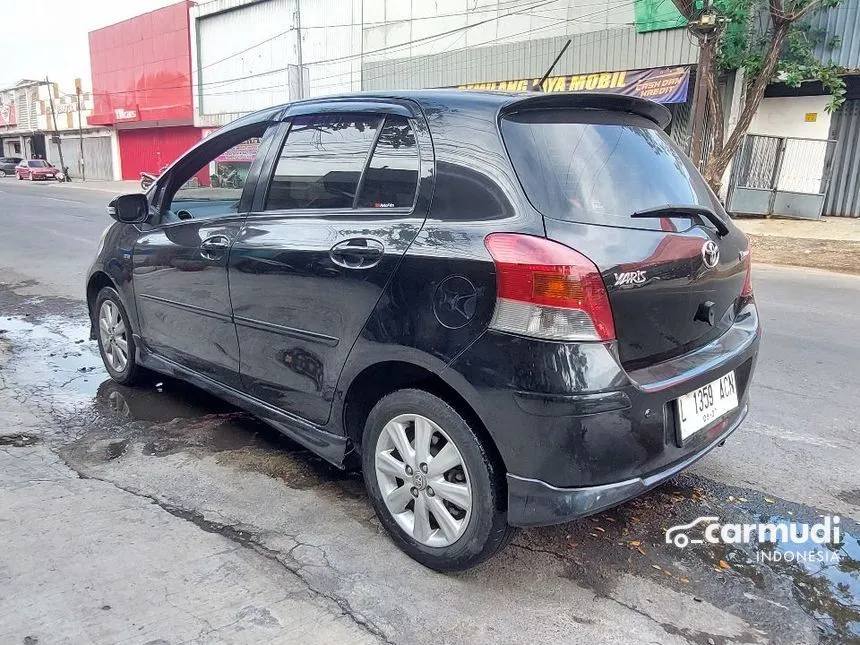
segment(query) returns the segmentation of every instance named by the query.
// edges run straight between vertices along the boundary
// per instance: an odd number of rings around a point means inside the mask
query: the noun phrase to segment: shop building
[[[180,2],[92,32],[89,37],[94,106],[87,122],[92,126],[107,127],[116,130],[118,164],[115,170],[115,179],[139,179],[141,172],[157,173],[201,139],[202,131],[194,125],[192,94],[189,13],[190,2]]]
[[[440,0],[433,2],[394,2],[390,0],[214,0],[191,7],[190,20],[194,125],[213,128],[256,109],[300,98],[362,90],[442,87],[517,90],[533,89],[567,42],[571,42],[542,88],[546,91],[602,91],[645,97],[665,104],[674,116],[668,132],[685,149],[689,149],[692,94],[695,88],[698,45],[686,30],[686,22],[671,1],[651,0],[581,2],[577,0]],[[860,215],[859,179],[853,161],[859,157],[856,80],[860,52],[858,0],[847,0],[811,18],[812,28],[824,35],[822,42],[842,41],[838,48],[820,47],[819,58],[838,64],[848,76],[848,102],[832,116],[824,108],[827,99],[820,87],[808,83],[796,91],[777,85],[771,87],[749,132],[763,137],[778,131],[793,139],[815,138],[820,141],[811,158],[816,169],[804,182],[828,186],[826,215]],[[727,128],[736,122],[741,103],[732,99],[743,81],[731,73],[722,83]],[[823,181],[832,172],[833,180]]]
[[[86,120],[92,109],[92,93],[82,87],[79,78],[65,84],[43,81],[23,81],[10,88],[0,91],[0,134],[3,156],[15,156],[27,158],[41,157],[59,167],[65,167],[72,179],[113,179],[115,136],[110,129],[90,126]]]

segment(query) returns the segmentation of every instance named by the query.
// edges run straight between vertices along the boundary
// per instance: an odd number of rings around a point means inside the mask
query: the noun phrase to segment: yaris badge
[[[710,239],[703,244],[701,252],[704,264],[708,268],[713,268],[719,263],[719,248],[715,242]]]

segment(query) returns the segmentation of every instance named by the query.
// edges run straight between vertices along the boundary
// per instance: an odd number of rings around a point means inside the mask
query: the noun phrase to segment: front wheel
[[[6,174],[5,170],[0,169],[0,178],[5,178],[7,173]]]
[[[99,350],[105,366],[112,379],[119,383],[129,385],[134,382],[139,370],[135,360],[135,345],[127,313],[117,292],[112,287],[104,287],[98,294],[95,305],[95,309],[97,324],[97,335]]]
[[[464,570],[485,560],[504,548],[515,530],[507,524],[504,494],[504,473],[482,440],[464,418],[442,399],[422,390],[404,389],[388,395],[379,401],[368,416],[362,442],[362,458],[365,483],[378,517],[397,545],[411,557],[427,567],[440,571]]]

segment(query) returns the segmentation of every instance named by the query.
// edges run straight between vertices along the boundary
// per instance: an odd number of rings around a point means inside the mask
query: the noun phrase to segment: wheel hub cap
[[[375,450],[375,475],[385,506],[400,528],[419,543],[433,547],[447,547],[461,538],[471,519],[472,502],[471,478],[461,453],[450,437],[438,424],[421,415],[405,414],[396,417],[386,424],[379,436]]]

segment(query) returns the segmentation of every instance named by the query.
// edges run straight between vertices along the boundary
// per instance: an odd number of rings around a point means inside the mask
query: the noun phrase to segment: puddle
[[[563,576],[602,595],[613,596],[621,573],[631,573],[719,607],[725,607],[767,633],[771,642],[823,643],[829,645],[860,643],[860,529],[850,518],[840,518],[840,543],[822,546],[809,539],[799,544],[785,541],[774,544],[691,544],[682,549],[665,542],[666,528],[687,523],[701,516],[717,516],[722,524],[800,522],[811,525],[822,521],[820,510],[766,497],[762,493],[730,487],[690,474],[684,474],[644,496],[586,520],[559,526],[526,530],[516,538],[512,551],[544,553],[555,557],[563,566]],[[701,527],[690,532],[689,536],[701,537]]]
[[[45,318],[36,323],[17,317],[0,317],[0,339],[4,339],[11,344],[11,355],[7,367],[14,375],[10,379],[24,394],[48,391],[51,405],[55,408],[71,408],[92,398],[105,375],[101,360],[89,338],[89,324],[85,321],[71,322],[67,319],[55,316]]]
[[[781,540],[772,545],[766,544],[755,550],[758,559],[769,558],[768,564],[756,564],[769,567],[792,580],[794,596],[798,602],[818,622],[826,642],[839,643],[860,642],[860,542],[856,536],[840,529],[841,542],[834,544],[819,544],[809,538],[802,542]],[[777,515],[759,516],[758,521],[764,523],[787,523],[792,520]]]

